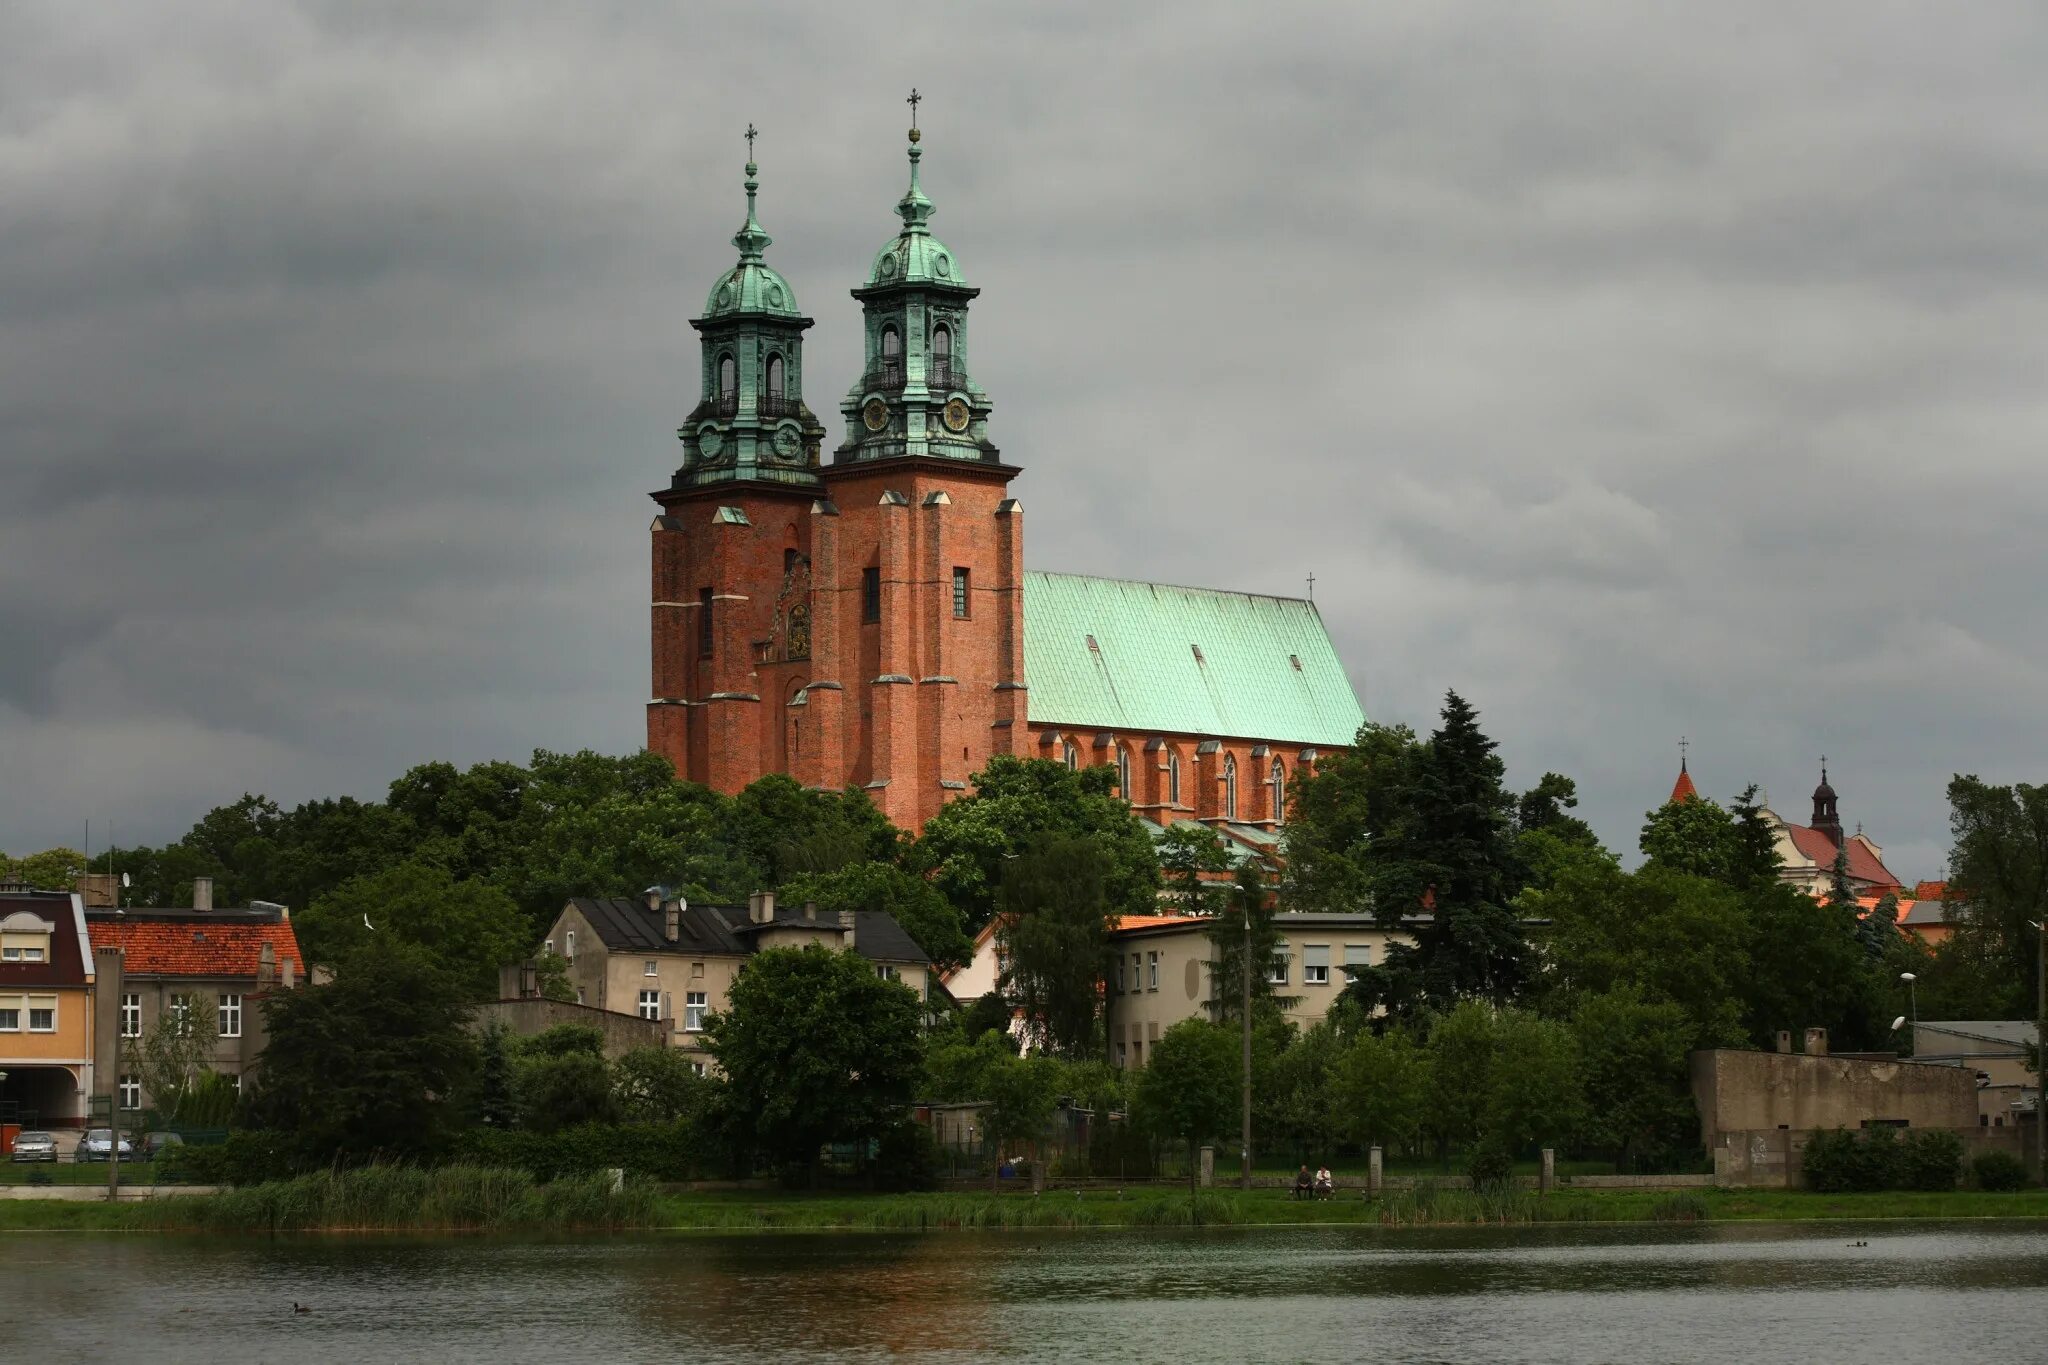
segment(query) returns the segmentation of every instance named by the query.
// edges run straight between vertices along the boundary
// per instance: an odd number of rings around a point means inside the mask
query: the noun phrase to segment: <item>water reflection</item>
[[[1,1239],[4,1359],[117,1352],[166,1361],[457,1361],[870,1359],[1191,1360],[1722,1361],[1739,1358],[1829,1362],[2024,1359],[2048,1281],[2048,1230],[2036,1225],[1846,1225],[1400,1230],[1337,1227],[1203,1232],[690,1236],[560,1241],[172,1238],[23,1235]]]

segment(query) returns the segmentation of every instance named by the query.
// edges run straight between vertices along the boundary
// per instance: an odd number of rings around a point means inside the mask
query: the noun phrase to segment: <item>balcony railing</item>
[[[902,389],[905,384],[905,374],[901,363],[885,363],[863,377],[863,389],[878,391],[893,391]]]
[[[737,414],[739,401],[737,391],[727,391],[719,394],[711,404],[713,415],[722,418],[731,418]]]
[[[801,400],[782,393],[770,393],[757,396],[757,413],[765,418],[797,417],[802,415],[804,405]]]

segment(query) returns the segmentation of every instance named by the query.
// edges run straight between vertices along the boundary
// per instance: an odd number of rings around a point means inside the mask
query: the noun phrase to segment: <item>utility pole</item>
[[[2048,1184],[2048,913],[2034,925],[2037,931],[2037,1026],[2035,1136],[2036,1177],[2039,1183]]]
[[[1241,1009],[1241,1188],[1248,1191],[1252,1188],[1251,1118],[1252,1086],[1251,968],[1252,950],[1251,917],[1252,908],[1248,901],[1241,908],[1244,926],[1241,979],[1242,988]]]

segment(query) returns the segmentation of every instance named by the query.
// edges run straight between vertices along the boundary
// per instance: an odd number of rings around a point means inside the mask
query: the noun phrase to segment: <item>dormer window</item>
[[[17,911],[0,921],[0,961],[19,963],[43,963],[51,960],[52,941],[56,930],[55,924],[27,911]]]

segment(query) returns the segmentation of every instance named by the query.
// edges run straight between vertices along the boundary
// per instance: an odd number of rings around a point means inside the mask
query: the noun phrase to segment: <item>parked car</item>
[[[79,1162],[101,1162],[109,1160],[115,1140],[112,1130],[104,1128],[88,1130],[77,1148],[75,1160]],[[118,1138],[118,1151],[121,1158],[128,1159],[133,1157],[133,1146],[126,1137]]]
[[[184,1139],[179,1133],[171,1131],[159,1131],[146,1134],[143,1146],[144,1159],[155,1160],[170,1148],[184,1146]]]
[[[20,1132],[16,1135],[11,1158],[15,1162],[56,1162],[58,1158],[57,1142],[53,1135],[47,1131],[29,1130]]]

